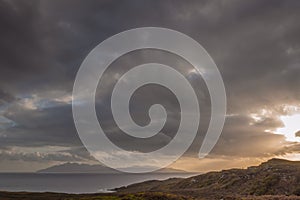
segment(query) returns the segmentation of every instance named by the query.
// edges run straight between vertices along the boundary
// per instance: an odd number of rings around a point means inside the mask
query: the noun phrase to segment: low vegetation
[[[128,194],[77,194],[79,195],[74,194],[70,194],[48,193],[39,193],[17,192],[0,192],[0,199],[3,200],[186,200],[193,199],[180,195],[170,194],[159,192],[149,192],[145,193],[141,192],[142,193]]]
[[[136,184],[130,186],[117,189],[118,193],[142,192],[150,191],[155,192],[159,191],[190,196],[194,198],[213,199],[222,199],[227,198],[232,199],[236,198],[240,199],[244,198],[249,199],[269,198],[277,196],[280,196],[280,199],[300,199],[300,172],[300,162],[290,161],[279,159],[272,159],[258,166],[250,167],[246,169],[235,169],[225,170],[218,172],[211,172],[185,179],[171,179],[164,181],[153,181]]]

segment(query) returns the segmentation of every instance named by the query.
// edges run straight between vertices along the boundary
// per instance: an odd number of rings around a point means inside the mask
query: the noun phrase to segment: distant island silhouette
[[[116,170],[99,164],[97,165],[82,164],[76,163],[68,163],[70,162],[62,164],[51,166],[51,167],[43,169],[37,171],[37,173],[99,173],[106,174],[119,173],[123,173],[121,172]],[[176,169],[170,168],[163,168],[152,173],[190,173],[183,170]]]

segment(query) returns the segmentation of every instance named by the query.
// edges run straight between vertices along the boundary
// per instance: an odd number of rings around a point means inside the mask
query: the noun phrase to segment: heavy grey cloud
[[[147,26],[156,26],[174,29],[189,35],[205,47],[217,64],[223,77],[228,97],[228,116],[223,133],[211,156],[266,157],[299,151],[298,144],[287,142],[283,136],[265,132],[283,126],[277,116],[285,114],[283,104],[299,106],[300,47],[299,38],[300,30],[299,17],[300,2],[296,0],[276,1],[271,2],[266,0],[250,1],[235,0],[223,1],[116,1],[74,0],[52,1],[48,0],[34,1],[15,1],[1,0],[0,5],[0,127],[0,149],[6,152],[5,157],[19,158],[27,156],[16,153],[6,154],[15,147],[37,148],[49,146],[59,146],[78,149],[74,152],[70,150],[70,156],[82,153],[82,157],[92,160],[85,151],[80,148],[81,143],[76,133],[72,119],[70,100],[73,82],[77,71],[82,61],[89,51],[99,43],[113,34],[132,28]],[[272,111],[273,115],[263,117],[263,119],[256,121],[251,117],[251,113],[259,113],[261,109]],[[198,151],[201,140],[200,135],[187,154],[192,155]],[[209,104],[206,97],[202,97],[202,108]],[[205,132],[207,123],[202,121],[201,132]],[[100,108],[107,109],[107,104],[99,104]],[[51,160],[51,156],[44,157],[39,160]],[[107,117],[106,124],[111,124]],[[101,94],[97,100],[102,101]],[[122,61],[131,64],[130,60]],[[28,155],[34,155],[28,151]],[[162,54],[161,58],[167,55]]]

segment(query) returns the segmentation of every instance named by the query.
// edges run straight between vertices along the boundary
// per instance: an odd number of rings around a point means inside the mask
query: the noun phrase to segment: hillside
[[[222,198],[226,196],[239,195],[245,196],[252,195],[256,196],[265,195],[300,195],[300,162],[290,161],[278,159],[272,159],[258,166],[250,167],[246,169],[235,169],[225,170],[218,172],[211,172],[185,179],[170,179],[163,181],[148,181],[116,189],[120,193],[153,192],[166,192],[176,194],[186,195],[199,198],[200,197],[204,197],[210,199],[215,199]]]

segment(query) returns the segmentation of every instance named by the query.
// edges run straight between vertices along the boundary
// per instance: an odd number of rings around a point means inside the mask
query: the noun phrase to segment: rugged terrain
[[[167,199],[206,199],[210,200],[217,199],[275,199],[279,200],[290,199],[300,199],[300,162],[296,162],[278,159],[272,159],[260,165],[251,167],[244,169],[233,169],[216,172],[212,172],[184,179],[175,178],[162,181],[153,180],[135,184],[129,186],[116,189],[116,193],[110,194],[84,194],[80,195],[48,193],[22,193],[0,192],[0,200],[20,199],[25,200],[29,199],[64,200],[86,200],[90,199],[94,200],[99,199],[109,200],[110,199],[117,200],[122,199],[131,200],[154,199],[152,200]]]
[[[154,192],[166,192],[176,194],[185,195],[196,198],[221,199],[227,196],[239,195],[244,196],[281,195],[293,195],[295,196],[300,195],[300,162],[290,161],[279,159],[272,159],[258,166],[250,167],[246,169],[235,169],[225,170],[218,172],[211,172],[185,179],[170,179],[163,181],[149,181],[128,186],[117,189],[118,193]]]

